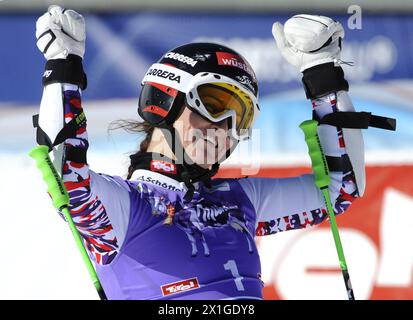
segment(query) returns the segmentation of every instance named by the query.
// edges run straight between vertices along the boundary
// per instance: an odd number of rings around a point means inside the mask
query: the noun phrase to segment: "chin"
[[[206,169],[211,169],[212,165],[210,164],[198,164],[201,168]]]
[[[189,157],[191,158],[191,162],[199,166],[204,169],[211,169],[213,163],[210,162],[212,161],[207,161],[208,158],[206,156],[204,157]]]
[[[211,169],[212,165],[217,162],[224,157],[226,153],[225,149],[218,150],[215,148],[209,148],[203,143],[201,144],[195,144],[188,146],[187,150],[187,154],[191,160],[191,162],[196,164],[204,169]]]

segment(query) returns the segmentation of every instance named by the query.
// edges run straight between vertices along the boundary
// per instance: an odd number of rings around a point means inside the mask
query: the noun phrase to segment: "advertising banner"
[[[260,82],[261,96],[301,87],[301,75],[291,66],[285,63],[276,47],[271,31],[273,22],[278,21],[285,22],[289,16],[274,14],[218,14],[196,13],[179,14],[174,13],[136,12],[128,14],[109,14],[105,15],[85,14],[87,30],[86,51],[84,61],[88,79],[88,88],[85,92],[85,98],[90,99],[125,98],[136,97],[140,89],[140,82],[150,65],[156,61],[167,51],[177,46],[190,42],[199,41],[217,42],[233,48],[245,56],[255,71]],[[342,60],[355,63],[351,68],[344,64],[345,76],[351,83],[413,78],[413,34],[405,31],[413,29],[413,16],[381,15],[363,15],[360,26],[353,26],[351,15],[343,14],[332,17],[341,22],[346,33],[343,45]],[[44,59],[36,47],[35,24],[38,15],[3,14],[0,18],[0,35],[4,44],[0,50],[1,67],[0,78],[0,102],[34,103],[40,101],[41,89],[41,77],[44,66]]]
[[[413,251],[411,247],[413,240],[413,165],[399,165],[373,166],[366,167],[367,185],[365,195],[355,201],[348,211],[338,217],[337,222],[356,299],[413,299]],[[264,294],[265,299],[346,299],[347,296],[329,223],[325,220],[321,225],[308,229],[291,231],[257,238],[257,243],[260,251],[262,267],[262,278],[265,283]],[[274,177],[288,177],[310,172],[309,168],[300,167],[282,168],[262,168],[257,176]],[[220,173],[220,177],[232,177],[240,175],[240,170],[235,168],[226,168]]]

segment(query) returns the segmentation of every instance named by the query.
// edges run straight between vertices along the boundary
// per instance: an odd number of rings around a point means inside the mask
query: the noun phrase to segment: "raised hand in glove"
[[[81,58],[83,58],[85,50],[85,41],[86,37],[85,26],[85,22],[83,16],[73,10],[67,10],[57,6],[51,6],[46,13],[39,18],[36,23],[36,30],[37,46],[44,55],[46,60],[57,59],[66,59],[69,54],[77,55]]]
[[[344,73],[340,66],[341,41],[344,36],[344,30],[340,23],[324,16],[308,15],[301,14],[288,19],[284,26],[278,22],[274,23],[272,30],[278,48],[285,59],[303,73],[302,79],[307,97],[311,99],[342,90],[348,91],[348,84],[344,77]]]
[[[64,107],[63,102],[65,98],[63,92],[66,86],[70,86],[68,90],[76,90],[76,85],[82,90],[86,89],[87,83],[87,79],[83,69],[83,58],[85,51],[85,22],[83,16],[72,10],[67,10],[57,6],[51,6],[46,13],[39,18],[36,23],[36,30],[37,46],[44,55],[46,59],[45,68],[42,78],[42,82],[44,87],[39,116],[34,118],[34,125],[38,127],[37,136],[37,140],[39,144],[47,145],[53,152],[52,158],[54,163],[60,174],[62,162],[64,146],[61,142],[71,136],[71,131],[68,133],[63,131],[66,125],[66,119],[64,116]]]
[[[333,62],[336,66],[340,62],[341,40],[344,36],[344,31],[342,25],[328,17],[313,15],[300,14],[294,16],[286,21],[284,26],[278,22],[273,23],[272,32],[282,56],[292,65],[298,68],[300,72],[317,65]]]

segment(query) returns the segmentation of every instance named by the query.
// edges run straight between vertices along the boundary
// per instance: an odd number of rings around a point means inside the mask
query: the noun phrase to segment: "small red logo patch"
[[[170,162],[159,160],[152,160],[150,166],[151,171],[163,172],[168,173],[176,174],[176,165]]]
[[[161,286],[163,296],[169,295],[185,291],[196,289],[200,287],[197,278],[190,278],[192,279],[187,279],[183,280],[173,283],[166,284]]]
[[[239,68],[247,72],[248,73],[255,79],[255,75],[250,65],[243,59],[240,56],[225,52],[216,52],[218,63],[219,65],[223,65],[235,67]]]

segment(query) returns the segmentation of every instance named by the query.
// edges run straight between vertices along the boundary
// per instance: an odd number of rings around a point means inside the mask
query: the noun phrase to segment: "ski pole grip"
[[[299,125],[304,134],[306,143],[308,148],[309,155],[311,159],[313,172],[315,177],[315,183],[318,188],[325,188],[330,184],[330,180],[329,171],[325,157],[322,150],[317,131],[318,123],[316,120],[306,120]]]
[[[54,207],[60,210],[63,207],[67,207],[69,204],[69,197],[65,187],[50,158],[48,154],[49,148],[43,145],[40,145],[30,150],[29,155],[31,157],[35,160],[38,168],[42,172],[43,180],[46,182],[49,194],[51,196]]]

